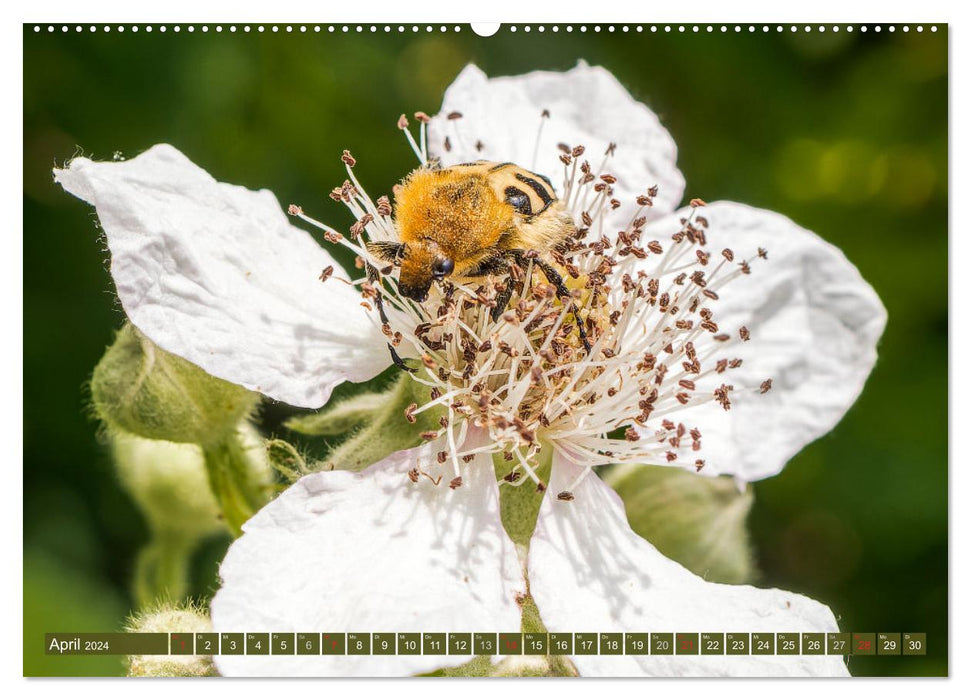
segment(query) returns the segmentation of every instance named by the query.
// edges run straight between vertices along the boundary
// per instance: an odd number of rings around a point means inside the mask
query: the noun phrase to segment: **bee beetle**
[[[395,196],[395,223],[399,238],[397,242],[372,242],[367,247],[374,256],[399,267],[398,287],[401,294],[418,302],[426,301],[431,284],[449,277],[464,278],[509,274],[512,262],[524,269],[528,266],[527,251],[545,253],[562,245],[576,232],[571,216],[555,194],[549,179],[512,163],[479,161],[441,169],[419,168],[405,178]],[[531,261],[556,288],[560,297],[569,296],[569,291],[556,269],[540,256]],[[497,320],[509,302],[513,285],[509,283],[497,299],[492,315]],[[577,316],[578,334],[589,351],[584,327]]]

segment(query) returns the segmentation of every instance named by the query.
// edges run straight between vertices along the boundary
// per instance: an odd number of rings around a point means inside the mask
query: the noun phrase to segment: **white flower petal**
[[[581,61],[574,69],[565,72],[535,71],[521,76],[489,78],[473,64],[466,67],[446,91],[441,111],[429,124],[429,151],[446,165],[483,159],[514,163],[549,177],[561,193],[564,170],[558,143],[587,148],[582,158],[588,160],[597,173],[609,144],[616,143],[615,155],[608,160],[604,170],[618,178],[614,189],[623,206],[611,215],[611,221],[625,228],[634,210],[633,196],[655,185],[660,188],[651,214],[669,214],[679,203],[686,183],[676,164],[677,150],[674,141],[653,112],[632,97],[610,72],[599,66],[592,67]],[[549,110],[538,144],[537,137],[543,110]],[[458,111],[463,117],[449,121],[448,114]],[[447,136],[452,150],[443,148]]]
[[[703,300],[712,310],[720,332],[732,334],[732,341],[717,344],[717,353],[702,367],[707,370],[719,358],[741,358],[744,365],[713,378],[735,386],[729,412],[714,403],[686,408],[666,417],[702,431],[702,451],[696,455],[706,459],[703,475],[731,474],[749,482],[780,473],[787,461],[809,443],[830,431],[857,399],[877,359],[876,346],[886,324],[887,313],[876,293],[839,249],[780,214],[730,202],[715,202],[698,211],[709,221],[707,248],[712,255],[711,269],[720,261],[723,248],[734,251],[736,264],[743,259],[751,260],[752,274],[738,277],[719,290],[718,301]],[[683,210],[646,228],[643,241],[657,239],[666,244],[687,212]],[[741,343],[738,330],[745,325],[752,339]],[[772,385],[767,393],[759,394],[760,383],[771,377]],[[759,246],[768,250],[768,260],[756,259]]]
[[[55,179],[69,192],[95,206],[112,255],[111,271],[122,304],[130,320],[159,346],[194,363],[211,374],[296,406],[317,407],[325,403],[333,387],[344,380],[365,381],[390,364],[379,327],[366,316],[357,293],[337,278],[321,284],[320,272],[331,264],[342,277],[340,266],[304,231],[290,224],[273,194],[218,182],[170,145],[157,145],[135,158],[124,162],[96,162],[76,157],[66,169],[54,171]]]
[[[340,632],[506,632],[519,630],[521,612],[515,596],[526,589],[514,546],[499,521],[497,481],[488,454],[463,467],[465,485],[452,491],[446,477],[437,487],[423,475],[415,485],[406,473],[418,464],[434,474],[436,443],[397,453],[359,473],[340,471],[316,473],[302,478],[245,524],[243,537],[233,543],[219,571],[224,583],[211,604],[215,631]],[[467,662],[472,656],[398,656],[217,656],[217,666],[223,675],[396,676],[426,672]]]
[[[552,632],[833,632],[839,629],[829,608],[803,596],[775,589],[768,590],[707,582],[667,558],[630,529],[620,497],[593,474],[574,489],[575,500],[567,503],[547,496],[542,505],[536,530],[530,544],[528,563],[530,589],[546,627]],[[582,676],[689,676],[849,675],[840,656],[746,656],[576,655],[571,658]],[[555,456],[549,492],[554,494],[565,488],[577,475],[578,467]]]

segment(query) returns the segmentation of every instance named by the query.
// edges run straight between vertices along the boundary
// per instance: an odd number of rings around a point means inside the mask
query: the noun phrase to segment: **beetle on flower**
[[[517,275],[523,289],[501,315],[492,311],[510,279],[456,280],[435,285],[424,304],[397,293],[390,268],[376,278],[352,279],[308,233],[290,224],[273,194],[219,183],[173,148],[162,145],[120,164],[77,159],[54,176],[67,190],[96,206],[112,255],[111,271],[123,306],[133,324],[156,344],[215,375],[295,406],[320,408],[339,382],[370,380],[391,363],[387,347],[419,371],[407,378],[418,397],[389,431],[394,448],[358,473],[337,469],[304,476],[250,520],[224,560],[211,612],[216,631],[519,631],[528,599],[550,631],[838,631],[830,609],[795,593],[709,583],[666,558],[630,529],[619,497],[591,470],[607,463],[651,463],[750,481],[775,475],[800,448],[831,429],[855,400],[873,366],[886,315],[878,297],[839,250],[780,215],[733,203],[695,201],[678,211],[684,186],[673,141],[656,117],[603,69],[580,64],[572,71],[490,79],[470,65],[448,89],[438,117],[419,116],[419,140],[399,121],[420,160],[449,165],[481,159],[517,162],[550,177],[578,227],[575,241],[554,256],[573,292],[562,299],[529,262]],[[581,675],[846,675],[839,657],[575,656],[569,662]],[[394,675],[425,672],[467,661],[460,656],[221,657],[216,665],[226,675]],[[294,205],[289,212],[323,229],[326,240],[351,247],[375,271],[388,264],[370,256],[367,244],[397,239],[390,199],[369,197],[354,176],[355,160],[345,152],[348,180],[331,195],[349,207],[358,221],[346,235],[316,221]],[[439,420],[415,448],[415,417],[433,411]],[[585,323],[589,352],[576,324]]]

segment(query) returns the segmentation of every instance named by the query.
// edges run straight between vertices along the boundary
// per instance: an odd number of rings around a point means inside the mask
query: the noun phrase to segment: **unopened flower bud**
[[[211,621],[206,611],[196,606],[190,604],[183,607],[165,605],[149,612],[136,615],[127,626],[127,631],[138,633],[183,633],[190,635],[212,631]],[[217,675],[210,655],[173,655],[139,655],[127,657],[128,675],[135,677],[197,677]]]
[[[145,439],[114,429],[108,434],[120,482],[138,506],[147,521],[151,536],[139,553],[133,579],[133,594],[139,605],[148,605],[158,601],[179,601],[188,593],[191,558],[200,541],[212,535],[232,533],[233,529],[212,489],[204,451],[197,445]],[[237,430],[242,481],[263,488],[268,498],[273,478],[263,441],[254,428],[244,422]]]
[[[131,325],[126,323],[95,368],[91,382],[91,393],[96,413],[110,427],[116,427],[141,437],[172,442],[208,445],[219,441],[236,428],[237,424],[256,406],[258,395],[241,387],[211,376],[195,365],[158,347]]]
[[[203,450],[197,445],[141,438],[115,429],[110,435],[111,448],[122,485],[139,507],[153,533],[193,541],[226,531],[226,523],[221,514],[221,509],[210,487]],[[262,440],[253,427],[245,423],[239,426],[238,435],[249,480],[269,486],[274,479]]]

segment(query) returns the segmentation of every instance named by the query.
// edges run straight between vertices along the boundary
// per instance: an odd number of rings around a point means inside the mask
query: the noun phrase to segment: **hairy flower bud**
[[[201,608],[190,604],[183,607],[164,605],[149,612],[137,614],[126,627],[128,632],[145,633],[185,633],[189,634],[211,632],[212,626],[207,612]],[[214,668],[211,656],[195,655],[137,655],[127,657],[128,675],[135,677],[197,677],[218,675]]]
[[[160,600],[181,600],[188,593],[189,569],[191,558],[200,541],[208,536],[232,533],[232,527],[211,488],[205,455],[202,448],[196,445],[140,438],[118,430],[109,433],[112,452],[121,483],[145,516],[152,537],[139,553],[133,584],[134,596],[139,605],[148,605]],[[236,431],[244,482],[263,487],[267,494],[274,480],[262,440],[254,428],[243,422]]]
[[[121,483],[142,511],[152,533],[193,541],[226,531],[226,522],[221,516],[221,509],[210,488],[202,449],[197,445],[145,439],[117,430],[110,433],[111,446]],[[252,427],[243,422],[237,429],[249,478],[255,483],[271,485],[273,478],[263,441]]]
[[[227,435],[256,405],[258,395],[241,387],[211,376],[195,365],[156,346],[130,324],[125,324],[95,369],[91,381],[91,391],[94,407],[99,417],[110,427],[116,427],[141,437],[180,443],[213,444]]]

